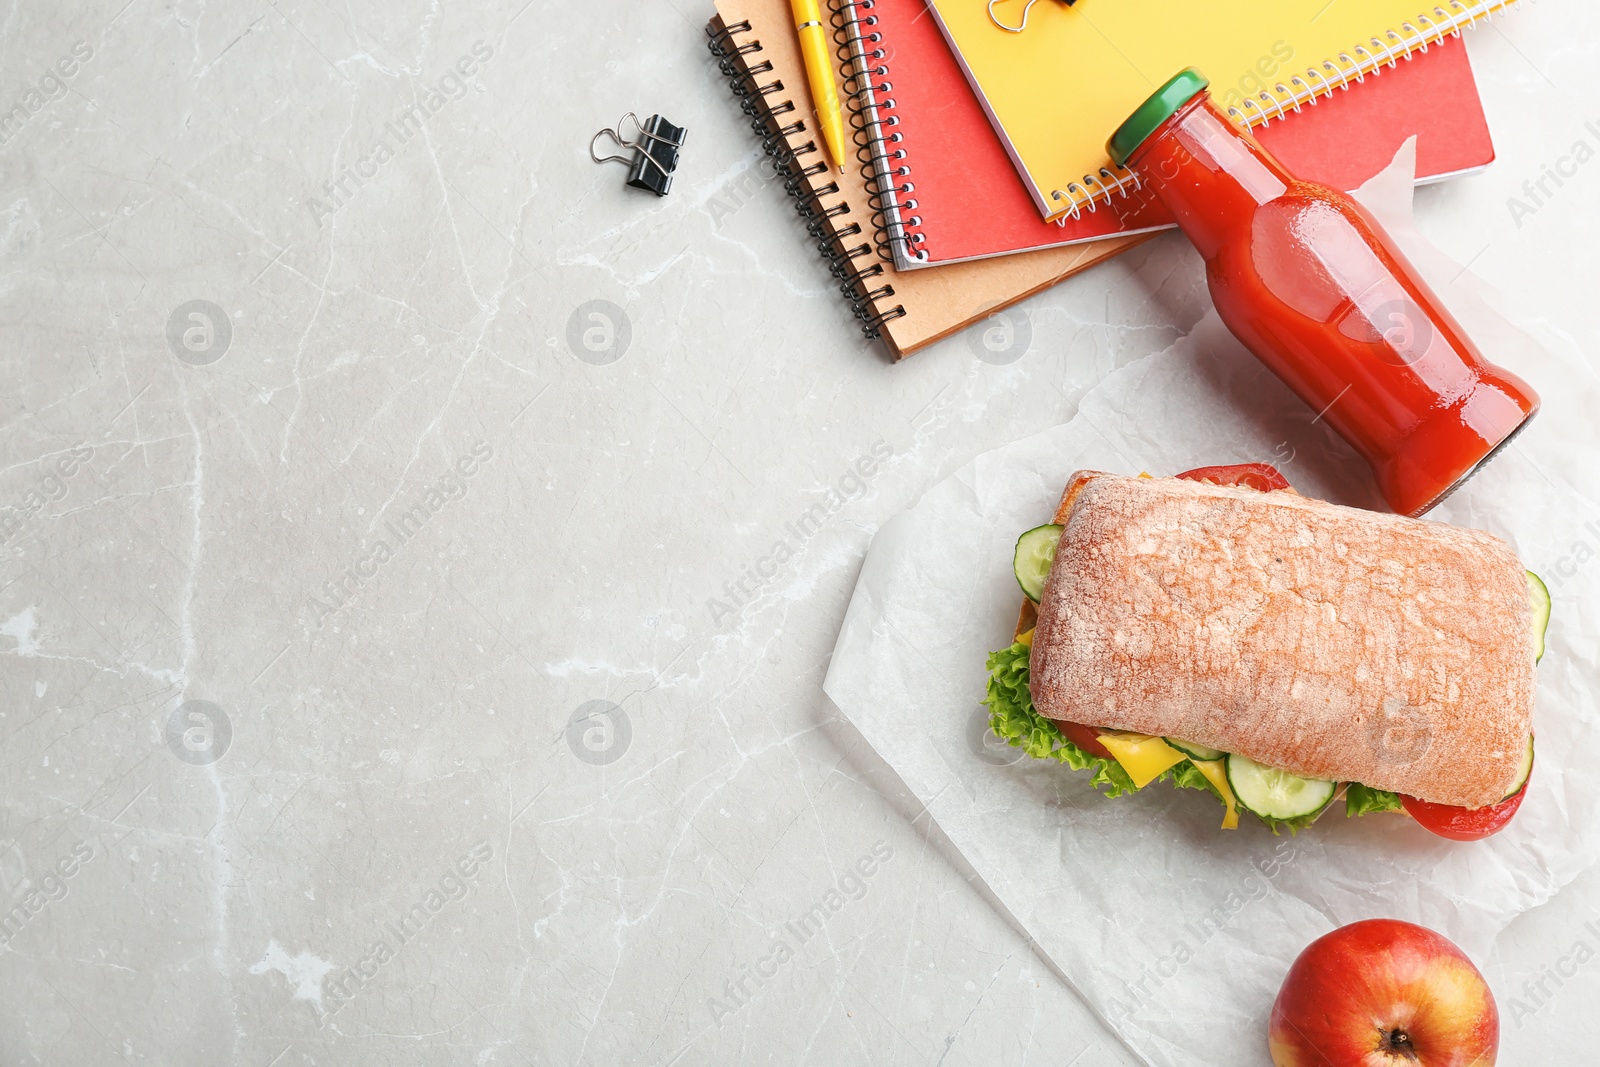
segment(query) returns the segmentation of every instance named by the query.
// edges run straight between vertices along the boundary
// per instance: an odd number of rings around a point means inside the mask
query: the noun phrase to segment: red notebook
[[[1159,206],[1137,197],[1117,197],[1060,224],[1044,222],[923,0],[864,0],[858,10],[877,19],[861,28],[869,66],[875,70],[873,100],[884,147],[882,164],[890,171],[897,196],[885,212],[888,242],[899,270],[994,256],[1167,227],[1172,223]],[[1450,39],[1284,118],[1256,128],[1256,137],[1294,173],[1343,190],[1354,189],[1385,167],[1408,136],[1417,136],[1418,183],[1438,180],[1485,166],[1495,158],[1492,142],[1463,41]]]

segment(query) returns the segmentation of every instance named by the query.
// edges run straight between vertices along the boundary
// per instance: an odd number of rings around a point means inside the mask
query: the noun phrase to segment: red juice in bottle
[[[1222,320],[1247,347],[1366,459],[1388,504],[1399,514],[1421,515],[1460,484],[1538,411],[1539,398],[1523,380],[1486,360],[1370,212],[1343,192],[1296,178],[1212,102],[1203,76],[1191,67],[1168,82],[1122,125],[1107,144],[1113,160],[1132,169],[1145,187],[1164,203],[1205,260],[1209,290]]]

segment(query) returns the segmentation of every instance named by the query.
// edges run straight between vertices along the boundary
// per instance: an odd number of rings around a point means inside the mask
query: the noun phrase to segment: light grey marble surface
[[[5,365],[0,466],[0,889],[0,1061],[9,1064],[356,1064],[1131,1063],[820,694],[820,681],[858,566],[875,528],[971,455],[1059,422],[1105,373],[1182,337],[1207,306],[1196,257],[1170,235],[1027,302],[1031,347],[1004,367],[980,361],[961,337],[893,366],[861,339],[778,189],[748,182],[758,154],[701,44],[708,3],[196,3],[13,4],[0,13],[0,108],[0,240]],[[1501,158],[1490,170],[1419,194],[1420,223],[1449,252],[1594,353],[1599,340],[1600,112],[1588,83],[1600,55],[1600,15],[1577,0],[1546,0],[1470,38]],[[1507,1062],[1584,1062],[1599,1035],[1600,969],[1574,943],[1600,948],[1600,882],[1591,876],[1512,928],[1487,966],[1505,1009]],[[626,111],[662,112],[692,131],[673,194],[658,201],[587,159],[588,137]],[[581,344],[597,300],[616,308],[606,363]]]

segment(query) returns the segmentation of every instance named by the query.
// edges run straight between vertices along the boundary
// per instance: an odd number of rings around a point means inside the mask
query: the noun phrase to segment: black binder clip
[[[630,111],[619,120],[615,129],[607,128],[600,131],[592,138],[590,148],[591,157],[597,164],[613,160],[629,166],[627,185],[653,192],[664,197],[670,190],[673,174],[678,164],[681,146],[686,142],[687,130],[673,125],[658,113],[643,123]],[[608,136],[620,146],[632,150],[632,156],[614,154],[603,157],[597,154],[595,146],[602,136]],[[638,137],[630,140],[618,132],[630,121],[639,131]]]

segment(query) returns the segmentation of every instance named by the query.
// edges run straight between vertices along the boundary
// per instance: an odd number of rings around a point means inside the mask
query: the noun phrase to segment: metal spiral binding
[[[1245,127],[1259,126],[1316,103],[1333,92],[1395,67],[1397,62],[1443,41],[1447,37],[1460,37],[1462,30],[1491,19],[1495,14],[1522,7],[1523,0],[1449,0],[1360,45],[1289,79],[1287,84],[1280,82],[1239,105],[1227,109],[1231,119]]]
[[[775,80],[765,85],[760,85],[757,80],[760,75],[769,73],[774,69],[770,61],[763,61],[755,65],[735,72],[730,78],[729,85],[734,95],[746,100],[746,109],[748,114],[749,108],[747,98],[769,95],[782,90],[783,86],[781,81]]]
[[[840,288],[867,338],[879,338],[883,324],[907,314],[903,305],[879,308],[895,294],[892,283],[871,287],[868,282],[885,274],[885,266],[874,261],[860,266],[857,261],[873,254],[873,246],[864,243],[848,246],[846,241],[863,233],[861,222],[838,225],[833,221],[851,212],[850,204],[842,201],[824,209],[822,199],[840,193],[837,181],[814,185],[812,181],[828,173],[828,164],[820,159],[807,163],[801,157],[819,154],[815,139],[790,147],[808,129],[805,120],[797,116],[787,123],[783,119],[797,112],[793,100],[777,99],[784,87],[776,77],[763,85],[761,77],[773,72],[772,62],[752,58],[763,49],[759,40],[744,36],[752,32],[748,20],[718,29],[707,27],[707,45],[760,142],[822,256],[829,261],[831,275],[840,281]],[[841,17],[849,19],[853,0],[829,0],[836,28]]]
[[[753,29],[747,19],[724,27],[720,30],[708,30],[708,47],[713,54],[719,58],[719,65],[730,78],[734,71],[727,69],[727,65],[736,56],[761,49],[760,40],[753,40],[740,45],[733,40],[736,35],[748,33]]]
[[[803,193],[797,197],[797,209],[804,215],[809,215],[817,211],[820,206],[820,198],[839,194],[840,190],[836,181],[831,181],[824,185]],[[848,206],[841,204],[830,210],[840,214],[848,210]]]
[[[1346,89],[1395,66],[1398,61],[1430,47],[1500,13],[1523,7],[1524,0],[1448,0],[1383,34],[1289,78],[1226,110],[1230,119],[1243,128],[1254,128],[1317,104],[1338,89]],[[1051,190],[1050,199],[1070,205],[1057,224],[1080,218],[1084,212],[1094,212],[1099,204],[1111,205],[1112,197],[1126,195],[1140,187],[1137,176],[1123,168],[1104,167],[1095,175],[1086,176],[1062,189]]]
[[[915,215],[916,201],[909,196],[915,189],[904,143],[896,108],[881,34],[875,30],[878,16],[871,14],[874,0],[836,0],[830,7],[837,57],[849,72],[840,87],[859,169],[868,192],[875,247],[880,258],[892,262],[895,241],[907,258],[926,262],[930,258],[920,216]]]

